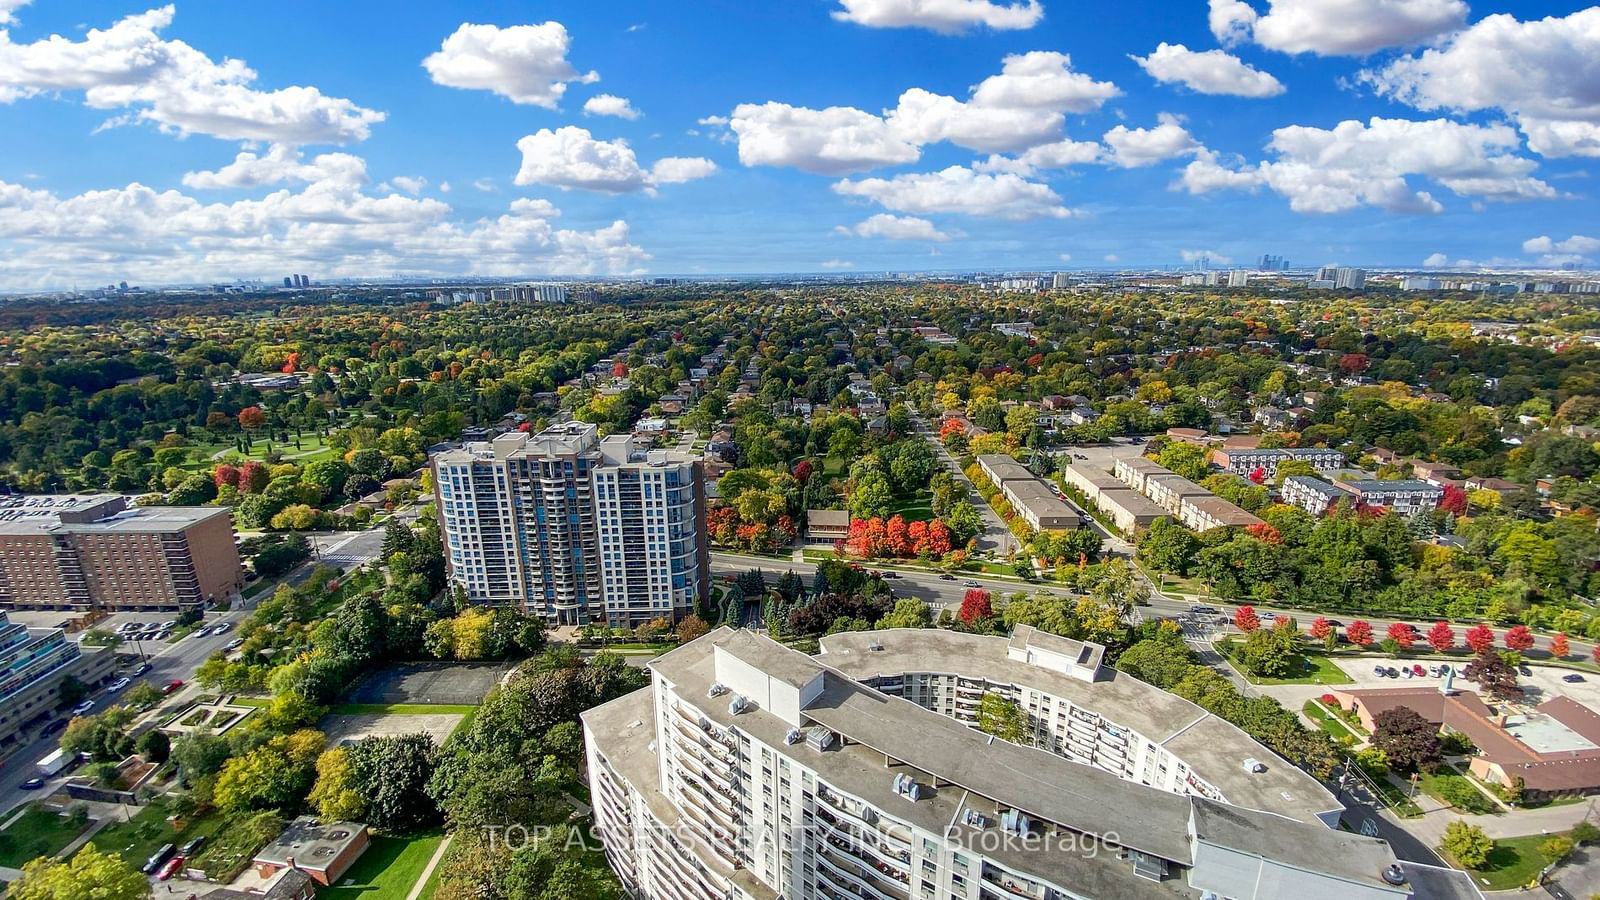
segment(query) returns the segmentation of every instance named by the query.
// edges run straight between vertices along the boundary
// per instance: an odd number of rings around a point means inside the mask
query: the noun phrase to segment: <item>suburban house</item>
[[[370,842],[367,825],[361,823],[345,822],[323,823],[310,816],[300,816],[292,821],[276,839],[261,849],[251,861],[261,878],[267,878],[286,868],[296,868],[306,873],[316,883],[325,887],[334,884],[367,848]]]
[[[833,545],[836,541],[847,539],[850,522],[849,512],[842,510],[820,509],[809,509],[807,513],[807,525],[805,533],[806,543]]]

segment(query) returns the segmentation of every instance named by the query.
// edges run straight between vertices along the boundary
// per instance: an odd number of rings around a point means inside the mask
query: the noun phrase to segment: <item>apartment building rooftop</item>
[[[1318,814],[1339,810],[1342,805],[1315,778],[1275,756],[1234,725],[1175,695],[1116,670],[1102,669],[1097,680],[1088,682],[1008,657],[1007,648],[1022,643],[1064,642],[1060,652],[1071,653],[1074,642],[1021,626],[1010,639],[931,629],[898,629],[834,634],[822,638],[820,660],[856,680],[910,672],[950,673],[1034,687],[1106,716],[1184,759],[1202,777],[1219,789],[1229,803],[1314,823]],[[1246,773],[1243,762],[1247,757],[1266,763],[1266,772]]]
[[[222,507],[182,507],[160,506],[128,507],[124,496],[116,494],[92,495],[35,495],[7,498],[0,502],[0,534],[39,534],[64,529],[77,533],[169,533],[183,530],[205,520],[230,516],[230,510]]]

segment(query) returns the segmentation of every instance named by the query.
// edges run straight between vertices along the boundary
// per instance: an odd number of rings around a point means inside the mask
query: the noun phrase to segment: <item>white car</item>
[[[107,689],[107,693],[116,693],[127,687],[130,683],[130,679],[123,677],[112,682]]]
[[[90,712],[93,708],[95,704],[93,700],[84,700],[74,707],[72,711],[72,716],[82,716]]]

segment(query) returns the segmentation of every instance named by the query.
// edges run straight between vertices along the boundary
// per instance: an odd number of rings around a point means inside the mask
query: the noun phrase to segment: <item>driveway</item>
[[[1006,555],[1016,546],[1016,541],[1006,524],[979,495],[975,486],[962,470],[958,462],[938,440],[936,435],[921,417],[913,415],[911,419],[913,430],[933,447],[937,458],[969,492],[970,500],[983,518],[985,525],[985,532],[978,536],[978,549]]]

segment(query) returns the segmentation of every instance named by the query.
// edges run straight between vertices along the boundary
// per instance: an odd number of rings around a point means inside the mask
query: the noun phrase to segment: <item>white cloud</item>
[[[1169,159],[1194,153],[1201,147],[1173,114],[1160,113],[1157,127],[1129,129],[1121,124],[1104,133],[1103,139],[1111,150],[1111,162],[1117,166],[1127,168],[1144,167]]]
[[[831,13],[835,19],[872,27],[919,27],[946,34],[960,33],[978,25],[998,30],[1030,29],[1042,19],[1044,10],[1038,0],[1017,0],[1013,2],[994,2],[990,0],[840,0],[840,8]]]
[[[1532,175],[1538,163],[1513,153],[1521,145],[1514,131],[1506,125],[1471,125],[1445,120],[1415,121],[1374,117],[1366,123],[1348,119],[1331,130],[1293,125],[1275,130],[1268,146],[1277,158],[1259,163],[1254,169],[1224,167],[1213,152],[1202,150],[1184,172],[1180,185],[1192,193],[1265,185],[1289,199],[1291,208],[1304,213],[1336,213],[1371,205],[1396,213],[1437,213],[1444,207],[1429,191],[1415,189],[1407,180],[1411,176],[1426,177],[1461,196],[1505,201],[1559,197],[1554,188]]]
[[[438,190],[442,193],[450,193],[452,189],[451,183],[448,181],[442,181],[438,186]]]
[[[1562,254],[1583,255],[1600,253],[1600,238],[1577,235],[1573,235],[1563,241],[1555,241],[1548,236],[1542,236],[1524,241],[1523,250],[1528,253],[1545,254]]]
[[[833,107],[817,110],[771,102],[763,104],[740,104],[727,124],[738,138],[739,161],[747,166],[763,165],[791,167],[818,174],[837,175],[858,172],[881,166],[913,162],[921,156],[918,148],[895,135],[882,118],[851,107]]]
[[[404,273],[482,275],[636,273],[650,256],[630,241],[628,225],[620,220],[592,231],[557,229],[550,221],[560,214],[547,200],[517,199],[502,216],[470,222],[450,221],[450,207],[437,199],[371,194],[346,178],[335,176],[308,184],[297,192],[281,188],[260,198],[208,204],[175,190],[159,191],[138,183],[65,197],[0,181],[0,280],[9,286],[52,287],[84,279],[160,282],[224,279],[277,274],[288,267],[329,277]]]
[[[1048,185],[1027,181],[1014,173],[980,174],[961,166],[952,166],[938,172],[903,174],[889,179],[869,178],[857,181],[845,180],[835,183],[832,190],[842,195],[863,197],[893,211],[917,214],[955,213],[1003,219],[1065,218],[1072,214]]]
[[[524,158],[514,180],[517,185],[540,184],[610,193],[650,191],[658,184],[682,182],[707,176],[716,170],[713,162],[697,158],[664,158],[648,170],[641,166],[628,142],[620,138],[608,141],[595,139],[585,128],[564,126],[555,130],[545,129],[523,137],[516,143]]]
[[[1293,54],[1309,52],[1324,56],[1364,56],[1380,49],[1418,44],[1461,27],[1469,10],[1464,0],[1268,0],[1268,10],[1264,15],[1243,0],[1210,0],[1209,23],[1212,31],[1224,44],[1234,44],[1248,38],[1267,48]]]
[[[476,190],[487,193],[495,192],[497,188],[493,180],[489,178],[478,178],[473,181],[472,185]]]
[[[1378,70],[1361,74],[1378,92],[1419,109],[1463,112],[1500,109],[1512,116],[1527,137],[1530,149],[1545,156],[1600,156],[1600,24],[1600,7],[1591,7],[1565,17],[1523,22],[1504,14],[1488,16],[1434,48],[1399,59]]]
[[[124,18],[106,29],[89,29],[80,42],[56,34],[31,43],[14,44],[8,32],[0,28],[0,104],[42,94],[83,91],[85,104],[94,109],[127,109],[129,114],[112,119],[107,125],[146,120],[178,135],[205,134],[229,140],[255,140],[285,143],[343,143],[367,139],[371,125],[383,121],[384,113],[358,106],[349,100],[326,96],[315,87],[297,86],[262,92],[250,86],[258,75],[241,60],[229,58],[219,63],[184,42],[160,38],[159,32],[171,23],[175,10],[169,5]]]
[[[1016,157],[993,155],[972,165],[974,170],[984,172],[1007,172],[1027,176],[1040,169],[1051,169],[1105,162],[1105,148],[1097,142],[1064,140],[1032,147]]]
[[[1435,252],[1427,257],[1423,262],[1423,267],[1434,268],[1444,267],[1449,265],[1449,259],[1447,255],[1441,252]]]
[[[298,149],[288,145],[274,144],[263,154],[247,151],[240,151],[232,162],[215,171],[189,171],[182,176],[182,184],[195,189],[245,189],[286,182],[300,182],[304,183],[332,181],[358,185],[366,181],[366,162],[358,156],[345,153],[320,154],[307,164]]]
[[[5,25],[15,22],[16,18],[14,14],[16,10],[28,4],[31,0],[0,0],[0,25]]]
[[[747,165],[781,165],[822,174],[849,174],[883,166],[917,161],[923,145],[944,141],[982,152],[1014,152],[1058,140],[1066,112],[1091,112],[1121,93],[1115,85],[1072,70],[1070,57],[1062,53],[1037,51],[1005,57],[1001,72],[973,86],[966,101],[914,87],[901,93],[895,106],[881,116],[848,106],[816,110],[774,102],[739,105],[728,124],[739,140],[740,161]],[[709,116],[700,124],[721,125],[721,121]]]
[[[1209,250],[1184,249],[1180,251],[1180,256],[1183,261],[1189,263],[1196,263],[1203,259],[1215,264],[1226,265],[1232,263],[1232,257]]]
[[[832,270],[853,268],[855,264],[852,261],[840,259],[828,259],[819,263],[819,266],[824,269],[828,269]]]
[[[890,214],[876,214],[854,226],[836,226],[836,232],[867,238],[879,238],[897,240],[948,241],[953,235],[939,230],[930,220],[909,216],[897,216]]]
[[[718,169],[711,160],[695,157],[667,157],[659,160],[651,167],[650,180],[652,184],[661,184],[682,183],[710,176]]]
[[[397,176],[389,179],[390,183],[400,190],[413,196],[419,196],[428,183],[427,178],[420,176]]]
[[[1106,262],[1114,263],[1120,261],[1120,258],[1117,254],[1112,253],[1108,254],[1105,254],[1103,258]]]
[[[456,88],[490,90],[517,103],[556,109],[570,82],[592,83],[600,78],[596,72],[581,73],[566,59],[571,39],[561,22],[549,21],[538,25],[519,25],[502,28],[494,25],[465,23],[443,41],[440,48],[421,62],[435,83]]]
[[[603,116],[612,116],[630,120],[634,120],[640,117],[639,111],[633,107],[628,99],[614,95],[602,93],[588,99],[583,106],[584,115]]]
[[[1214,95],[1227,95],[1257,98],[1276,96],[1285,92],[1284,86],[1271,74],[1258,70],[1223,50],[1192,51],[1182,44],[1170,44],[1163,42],[1147,57],[1130,56],[1152,77],[1163,83],[1180,83],[1200,93]]]
[[[1068,262],[1072,261],[1072,254],[1063,252],[1057,255],[1059,259],[1064,262]]]

